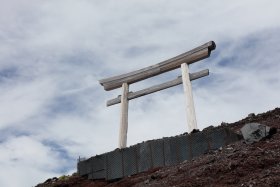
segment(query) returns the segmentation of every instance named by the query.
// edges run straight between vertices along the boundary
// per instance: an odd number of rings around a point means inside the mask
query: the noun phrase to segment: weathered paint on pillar
[[[187,120],[188,127],[188,131],[190,132],[194,129],[197,129],[197,124],[195,112],[193,97],[192,92],[191,82],[189,76],[189,69],[188,64],[184,63],[182,65],[181,63],[182,78],[184,91],[186,99]]]
[[[125,148],[127,145],[127,139],[128,121],[128,99],[129,85],[127,83],[123,83],[122,86],[121,104],[121,118],[120,122],[119,137],[119,148]]]

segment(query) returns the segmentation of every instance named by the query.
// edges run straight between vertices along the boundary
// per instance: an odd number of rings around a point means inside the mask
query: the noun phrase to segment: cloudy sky
[[[245,117],[251,112],[258,113],[273,109],[280,105],[280,62],[280,3],[276,0],[237,0],[229,2],[214,0],[210,1],[156,0],[49,0],[45,1],[35,0],[0,0],[0,174],[0,186],[11,187],[33,186],[51,177],[76,172],[76,161],[79,156],[88,157],[115,149],[118,145],[118,137],[120,105],[106,107],[106,100],[113,98],[120,94],[120,89],[107,92],[99,85],[98,80],[152,65],[187,51],[211,40],[215,41],[217,47],[209,58],[190,66],[191,72],[209,68],[210,76],[192,82],[198,125],[201,130],[210,125],[218,125],[222,122],[233,122]],[[146,140],[176,135],[187,131],[185,104],[182,85],[130,101],[129,116],[128,144],[132,145]],[[176,78],[180,73],[180,68],[163,75],[131,85],[131,92]]]

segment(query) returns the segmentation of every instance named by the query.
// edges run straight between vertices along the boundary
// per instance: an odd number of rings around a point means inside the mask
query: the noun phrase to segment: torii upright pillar
[[[122,86],[121,104],[121,112],[120,121],[119,138],[119,148],[125,148],[127,145],[127,139],[128,121],[128,99],[129,85],[127,83],[123,83]]]
[[[187,119],[188,129],[190,133],[193,129],[197,129],[197,124],[195,112],[193,97],[192,92],[191,82],[189,76],[189,69],[188,64],[184,63],[182,65],[181,63],[182,79],[183,85],[186,101]]]

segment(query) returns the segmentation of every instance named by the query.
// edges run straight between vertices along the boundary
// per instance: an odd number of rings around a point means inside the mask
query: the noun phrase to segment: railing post
[[[193,129],[197,129],[197,125],[195,111],[193,97],[192,93],[192,89],[190,80],[189,75],[189,69],[188,64],[184,63],[182,65],[181,63],[182,78],[184,91],[186,99],[186,103],[187,117],[188,129],[190,133]]]
[[[127,139],[128,121],[128,101],[129,85],[127,83],[123,83],[122,86],[121,104],[121,118],[120,122],[119,137],[119,148],[125,148],[127,145]]]

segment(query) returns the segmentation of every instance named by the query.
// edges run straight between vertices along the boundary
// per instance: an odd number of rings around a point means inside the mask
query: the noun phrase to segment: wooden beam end
[[[211,50],[215,50],[216,49],[216,45],[214,41],[210,41],[209,43],[208,41],[208,49]]]

